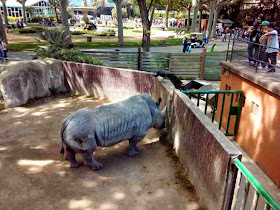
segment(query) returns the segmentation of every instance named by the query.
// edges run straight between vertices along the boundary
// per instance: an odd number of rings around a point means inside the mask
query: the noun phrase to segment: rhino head
[[[158,100],[158,102],[156,102],[156,109],[154,111],[153,122],[152,127],[162,129],[160,128],[165,128],[165,124],[166,112],[166,105],[165,107],[161,112],[160,109],[160,104],[162,100],[160,97]]]

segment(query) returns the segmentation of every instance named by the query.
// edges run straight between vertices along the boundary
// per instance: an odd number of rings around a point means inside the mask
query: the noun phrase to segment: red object
[[[45,44],[40,45],[43,46],[45,46]]]

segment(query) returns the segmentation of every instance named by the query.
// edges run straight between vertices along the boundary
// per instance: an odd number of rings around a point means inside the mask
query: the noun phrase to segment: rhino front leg
[[[91,166],[93,171],[98,170],[99,170],[103,168],[103,164],[96,161],[93,155],[93,152],[96,150],[89,150],[84,153],[80,155],[82,156],[84,160],[84,164],[87,165]]]
[[[73,168],[78,168],[80,165],[77,161],[75,157],[75,151],[68,146],[66,146],[66,161],[67,159],[70,163],[70,167]]]
[[[129,140],[129,147],[127,153],[128,156],[131,157],[136,156],[138,154],[138,150],[137,143],[141,141],[145,136],[145,135],[143,136],[135,136],[130,139]]]

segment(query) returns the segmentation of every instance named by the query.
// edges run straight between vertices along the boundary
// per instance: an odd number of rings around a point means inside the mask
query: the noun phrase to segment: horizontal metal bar
[[[234,163],[236,166],[242,173],[253,185],[256,190],[261,194],[268,204],[272,206],[275,210],[280,210],[280,206],[270,195],[263,187],[258,181],[252,174],[243,164],[238,158],[235,158],[234,161]]]
[[[216,94],[231,93],[243,93],[243,91],[237,90],[222,91],[220,90],[213,90],[209,91],[181,91],[182,93],[189,94],[208,94],[206,93],[212,94]]]

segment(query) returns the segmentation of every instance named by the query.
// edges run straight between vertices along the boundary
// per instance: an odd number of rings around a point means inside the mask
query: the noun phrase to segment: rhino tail
[[[63,156],[65,152],[64,145],[65,141],[64,140],[63,134],[65,130],[66,129],[68,124],[74,117],[73,115],[69,115],[69,116],[65,118],[62,124],[62,126],[60,132],[62,142],[61,143],[61,149],[60,154],[62,154],[62,156]]]

